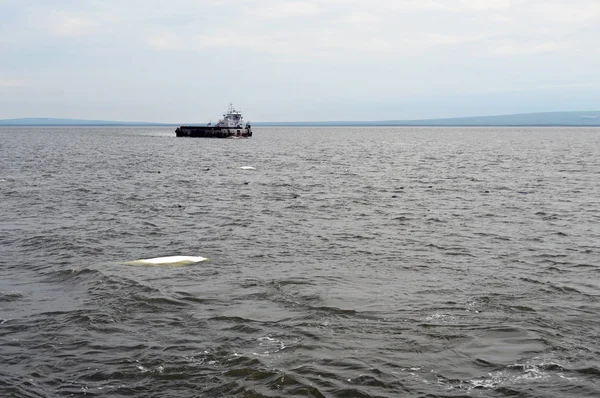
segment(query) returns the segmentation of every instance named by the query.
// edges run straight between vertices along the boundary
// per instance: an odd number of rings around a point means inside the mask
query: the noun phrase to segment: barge
[[[215,138],[247,138],[252,136],[252,132],[250,122],[245,122],[241,113],[234,108],[230,103],[228,111],[217,123],[213,125],[209,122],[206,126],[188,126],[182,125],[175,130],[177,137],[192,137]]]

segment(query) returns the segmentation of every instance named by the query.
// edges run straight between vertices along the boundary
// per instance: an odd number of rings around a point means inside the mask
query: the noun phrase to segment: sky
[[[232,101],[248,121],[396,120],[560,111],[600,110],[600,0],[168,0],[0,0],[0,118],[45,117],[180,123],[204,122],[218,118]]]

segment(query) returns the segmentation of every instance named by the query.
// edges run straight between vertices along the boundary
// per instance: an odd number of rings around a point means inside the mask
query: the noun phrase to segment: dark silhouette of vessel
[[[228,112],[217,123],[213,125],[209,123],[205,126],[181,126],[177,128],[175,132],[177,137],[191,137],[214,138],[247,138],[252,136],[252,134],[250,122],[245,122],[241,113],[234,108],[230,103]]]

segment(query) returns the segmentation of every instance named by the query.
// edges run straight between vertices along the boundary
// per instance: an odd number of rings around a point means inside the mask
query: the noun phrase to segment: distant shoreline
[[[600,127],[600,122],[597,124],[259,124],[257,123],[252,126],[259,127]]]
[[[251,124],[256,127],[600,127],[600,111],[570,111],[568,112],[550,112],[468,117],[403,120],[338,121],[290,122],[255,122]],[[0,127],[151,127],[175,127],[182,124],[170,123],[136,122],[51,118],[21,118],[19,119],[0,119]],[[183,123],[183,125],[206,125],[206,123]]]
[[[135,124],[12,124],[14,125],[6,124],[0,124],[0,128],[5,128],[12,127],[10,128],[19,127],[176,127],[179,125],[173,125]]]
[[[279,124],[273,123],[266,124],[256,123],[252,127],[308,127],[368,127],[422,127],[426,128],[431,127],[496,127],[600,127],[600,123],[596,124],[295,124],[283,123]],[[60,124],[17,124],[13,125],[7,124],[0,124],[0,128],[6,128],[35,127],[46,128],[59,127],[63,128],[68,127],[103,127],[138,128],[143,127],[162,128],[177,128],[179,124],[160,125],[148,124]]]

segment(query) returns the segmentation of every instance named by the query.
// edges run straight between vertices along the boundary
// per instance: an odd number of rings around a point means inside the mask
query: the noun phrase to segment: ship
[[[215,138],[247,138],[252,136],[251,126],[250,122],[244,122],[243,115],[232,106],[231,102],[227,113],[223,114],[223,118],[213,125],[210,121],[206,126],[192,125],[182,125],[175,130],[177,137],[192,137]]]

